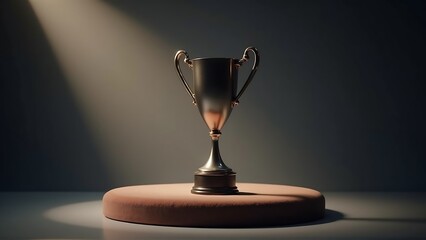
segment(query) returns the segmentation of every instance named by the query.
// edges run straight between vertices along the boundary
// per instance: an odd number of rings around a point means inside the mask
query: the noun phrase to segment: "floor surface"
[[[0,192],[0,239],[285,239],[426,239],[426,193],[332,192],[324,193],[327,211],[325,219],[305,224],[268,228],[259,228],[221,229],[170,227],[143,225],[114,221],[106,218],[102,215],[102,200],[103,193],[95,192]]]

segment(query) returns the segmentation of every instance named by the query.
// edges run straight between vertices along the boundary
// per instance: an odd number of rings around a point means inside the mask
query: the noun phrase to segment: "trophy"
[[[210,130],[210,135],[212,142],[212,147],[210,156],[205,165],[201,167],[195,172],[194,179],[194,185],[191,192],[195,194],[233,194],[238,193],[236,182],[236,173],[230,168],[226,166],[221,157],[219,150],[219,139],[221,135],[221,130],[229,117],[234,107],[238,105],[239,99],[246,89],[252,80],[257,70],[259,62],[259,55],[257,49],[253,47],[248,47],[244,52],[241,59],[225,58],[202,58],[190,59],[188,53],[184,50],[179,50],[176,54],[174,59],[176,68],[179,76],[187,92],[193,100],[193,104],[197,106],[202,117]],[[254,63],[251,71],[247,79],[237,95],[238,75],[238,70],[243,64],[249,60],[249,54],[250,50],[254,56]],[[184,61],[193,72],[193,91],[185,79],[181,70],[179,61],[181,56],[185,56]]]

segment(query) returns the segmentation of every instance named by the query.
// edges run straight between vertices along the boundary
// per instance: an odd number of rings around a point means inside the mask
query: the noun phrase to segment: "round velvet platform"
[[[265,184],[239,183],[238,188],[241,193],[234,195],[199,195],[190,193],[193,183],[183,183],[181,184],[164,184],[131,186],[113,189],[106,193],[103,198],[103,212],[106,217],[116,220],[138,223],[157,225],[195,227],[251,227],[276,226],[306,222],[323,218],[325,210],[325,200],[321,193],[311,189],[292,186]]]

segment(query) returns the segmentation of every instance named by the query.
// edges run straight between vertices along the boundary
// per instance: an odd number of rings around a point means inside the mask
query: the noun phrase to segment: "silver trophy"
[[[190,59],[188,53],[184,50],[179,50],[176,54],[174,60],[177,71],[187,92],[193,100],[193,104],[197,106],[202,117],[210,130],[210,134],[212,141],[212,147],[210,156],[205,165],[201,167],[195,172],[194,181],[194,185],[191,192],[197,194],[233,194],[238,193],[236,182],[236,173],[230,168],[226,166],[221,157],[219,150],[219,139],[221,135],[221,130],[229,117],[234,107],[239,103],[239,99],[246,89],[252,80],[257,70],[259,62],[259,55],[257,49],[253,47],[248,47],[244,52],[241,59],[225,58],[202,58]],[[238,75],[238,70],[243,64],[249,60],[249,54],[250,50],[254,55],[254,63],[251,71],[245,83],[237,95]],[[180,67],[179,60],[184,55],[184,62],[192,69],[193,75],[193,88],[190,87],[184,77]]]

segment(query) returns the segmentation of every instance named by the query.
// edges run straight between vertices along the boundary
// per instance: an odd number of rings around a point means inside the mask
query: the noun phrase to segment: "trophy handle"
[[[238,66],[242,66],[242,64],[248,61],[250,57],[249,58],[248,52],[251,51],[253,52],[254,56],[254,63],[251,71],[245,83],[238,94],[233,102],[233,106],[238,105],[239,101],[239,99],[246,89],[252,80],[257,70],[259,63],[259,59],[260,61],[258,50],[254,47],[250,47],[246,48],[241,59],[239,60],[237,64]]]
[[[189,58],[189,57],[188,53],[184,50],[179,50],[176,54],[174,60],[177,72],[182,81],[183,84],[187,92],[191,97],[193,100],[193,104],[196,105],[195,95],[188,84],[184,77],[179,64],[179,60],[181,56],[181,55],[185,55],[184,62],[188,64],[189,67],[192,67],[192,62]]]

